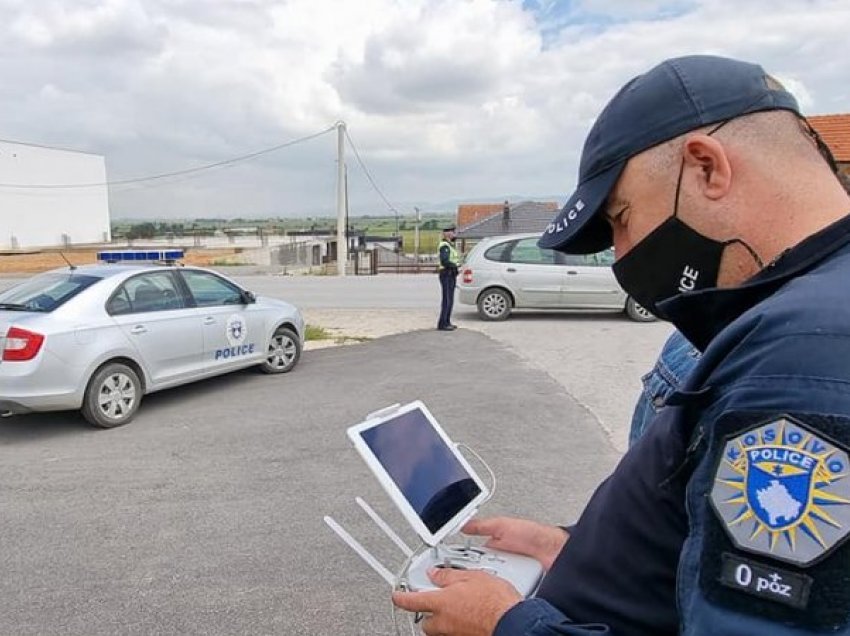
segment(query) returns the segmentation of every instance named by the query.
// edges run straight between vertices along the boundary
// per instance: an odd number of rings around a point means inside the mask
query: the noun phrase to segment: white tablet
[[[348,435],[363,458],[409,523],[427,545],[434,546],[472,517],[488,495],[487,488],[421,401],[416,401],[394,409],[388,409],[347,430]]]

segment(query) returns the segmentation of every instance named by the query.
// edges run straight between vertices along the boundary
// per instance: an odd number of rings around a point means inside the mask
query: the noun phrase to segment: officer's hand
[[[470,520],[461,530],[464,534],[488,536],[485,547],[526,555],[535,558],[547,572],[569,538],[568,533],[560,527],[541,524],[529,520],[506,517],[496,517]]]
[[[427,613],[421,624],[422,630],[429,636],[439,635],[452,636],[490,636],[501,618],[509,609],[521,601],[522,597],[512,585],[504,580],[480,571],[465,571],[435,568],[429,571],[429,578],[442,589],[433,591],[415,592],[395,592],[392,597],[393,603],[398,607],[409,611]]]

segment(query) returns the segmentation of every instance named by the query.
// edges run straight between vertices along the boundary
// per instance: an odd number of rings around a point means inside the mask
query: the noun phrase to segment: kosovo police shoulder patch
[[[747,552],[764,555],[799,566],[808,566],[823,558],[842,542],[850,532],[850,459],[846,450],[817,432],[808,429],[804,423],[789,416],[781,416],[727,439],[715,473],[710,498],[713,508],[721,519],[727,534],[735,546]]]

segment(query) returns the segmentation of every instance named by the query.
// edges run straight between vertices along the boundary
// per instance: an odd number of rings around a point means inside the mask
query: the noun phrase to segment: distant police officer
[[[441,310],[437,329],[445,331],[455,330],[456,326],[451,323],[451,317],[454,301],[454,296],[459,264],[459,256],[455,246],[455,227],[444,228],[439,246],[439,277],[442,293]]]
[[[830,154],[800,113],[795,99],[758,65],[712,56],[690,56],[666,61],[621,88],[597,119],[583,148],[577,189],[541,239],[540,246],[572,253],[591,253],[615,245],[615,274],[627,293],[648,310],[671,321],[703,354],[683,385],[593,496],[576,525],[567,530],[506,517],[472,521],[465,531],[490,537],[489,545],[537,557],[548,571],[534,599],[523,600],[510,585],[482,572],[437,571],[438,592],[394,594],[397,606],[429,613],[423,624],[426,634],[687,636],[783,636],[850,633],[850,382],[850,199],[836,178]]]

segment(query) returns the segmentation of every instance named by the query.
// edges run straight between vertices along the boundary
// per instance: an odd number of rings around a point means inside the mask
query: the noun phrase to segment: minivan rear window
[[[516,241],[506,241],[491,247],[485,251],[484,258],[491,261],[500,262],[507,262],[512,248],[516,243]]]
[[[52,273],[37,276],[0,293],[0,309],[41,312],[51,312],[102,278],[96,276],[70,273],[68,274]]]

